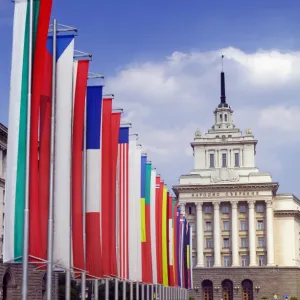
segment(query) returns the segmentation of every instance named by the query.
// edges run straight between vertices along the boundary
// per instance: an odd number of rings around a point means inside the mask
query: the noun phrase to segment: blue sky
[[[299,16],[300,2],[295,0],[289,1],[270,0],[258,1],[217,0],[213,1],[191,1],[168,0],[134,1],[92,0],[86,1],[72,0],[54,0],[53,16],[61,23],[79,28],[79,35],[76,39],[76,49],[93,53],[92,71],[106,74],[108,90],[116,93],[116,98],[129,113],[126,117],[135,124],[140,131],[142,140],[149,152],[156,160],[170,185],[175,183],[179,175],[192,169],[192,158],[188,149],[195,129],[200,126],[202,132],[212,125],[212,111],[219,100],[219,56],[222,51],[230,58],[225,61],[229,98],[236,111],[237,126],[243,128],[252,127],[259,141],[257,160],[264,171],[270,171],[276,181],[281,181],[282,191],[300,194],[293,168],[300,167],[300,163],[294,161],[300,148],[292,136],[280,131],[285,125],[281,125],[279,129],[264,115],[272,113],[297,119],[299,89],[289,65],[296,66],[300,73],[300,64],[298,59],[300,44]],[[13,7],[10,0],[0,0],[0,35],[2,40],[0,50],[0,88],[1,92],[0,109],[0,122],[7,124]],[[258,78],[261,74],[269,76],[270,82],[259,83],[251,80],[253,74]],[[276,133],[291,137],[282,144],[274,143]],[[282,73],[282,65],[287,75],[283,79],[275,77],[274,72]],[[184,109],[176,99],[180,96],[187,97]],[[262,55],[272,60],[269,64],[262,63],[258,58]],[[161,112],[172,112],[171,117],[163,119],[159,114]],[[175,154],[171,157],[163,155],[167,148]],[[255,67],[246,64],[252,59],[259,65]],[[240,74],[252,82],[240,81]],[[178,83],[177,90],[172,90],[172,82]],[[257,124],[257,113],[262,117],[261,123]],[[174,171],[174,160],[180,161]],[[152,95],[151,86],[158,92]],[[180,153],[186,157],[178,160]],[[156,132],[154,139],[149,132]],[[272,147],[272,158],[268,153]],[[180,58],[173,54],[180,52]],[[160,112],[154,109],[160,105]],[[155,80],[149,75],[158,76]],[[258,51],[264,49],[263,55]],[[252,112],[254,117],[250,118]]]

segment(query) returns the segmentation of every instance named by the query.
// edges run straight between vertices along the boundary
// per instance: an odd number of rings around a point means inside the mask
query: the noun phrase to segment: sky
[[[256,156],[257,167],[263,172],[270,172],[274,181],[280,183],[279,193],[293,193],[300,197],[300,186],[298,182],[300,143],[300,31],[299,19],[300,2],[295,0],[286,1],[272,0],[257,1],[223,0],[208,1],[154,0],[148,1],[126,0],[87,0],[54,0],[52,17],[60,23],[78,28],[79,32],[75,42],[77,50],[93,53],[91,72],[105,74],[105,93],[115,93],[115,106],[124,108],[124,120],[133,123],[132,132],[139,133],[139,139],[149,158],[170,187],[178,182],[179,176],[193,169],[193,157],[190,145],[197,127],[204,133],[213,125],[213,111],[220,99],[219,80],[221,65],[221,55],[225,54],[224,65],[226,83],[227,101],[234,110],[234,123],[242,130],[251,128],[258,142]],[[8,110],[12,36],[13,6],[11,0],[0,0],[0,92],[0,122],[8,124]]]

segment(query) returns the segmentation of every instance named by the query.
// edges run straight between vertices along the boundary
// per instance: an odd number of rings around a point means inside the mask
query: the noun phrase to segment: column
[[[238,202],[236,201],[231,201],[232,213],[232,230],[231,234],[232,242],[232,267],[236,267],[239,266],[239,243],[238,236],[239,238],[238,229],[238,215],[237,206]]]
[[[248,230],[249,234],[249,246],[250,258],[250,262],[249,266],[257,266],[256,253],[256,235],[255,216],[255,201],[248,201],[249,215],[249,226]]]
[[[220,206],[220,202],[213,202],[214,208],[214,267],[220,267],[221,265],[221,250],[220,231],[220,212],[219,210]]]
[[[243,159],[244,160],[243,156],[244,152],[243,154],[243,149],[241,149],[240,154],[240,167],[243,167],[244,165]]]
[[[204,267],[204,257],[203,253],[204,249],[203,244],[203,219],[202,202],[198,203],[195,203],[197,211],[197,221],[196,219],[197,225],[197,232],[196,230],[197,236],[197,267]]]
[[[183,203],[179,203],[180,209],[181,214],[185,216],[185,205],[187,204]]]
[[[3,175],[3,151],[0,147],[0,178],[1,178],[5,177]]]
[[[267,228],[267,265],[269,266],[273,266],[275,265],[274,258],[274,240],[273,221],[273,211],[272,202],[273,201],[270,200],[266,201],[266,205],[267,211],[266,210]]]

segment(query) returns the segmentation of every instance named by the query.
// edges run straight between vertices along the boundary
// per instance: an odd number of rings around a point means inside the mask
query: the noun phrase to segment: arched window
[[[223,120],[223,116],[224,115],[220,114],[220,119],[221,123]]]
[[[225,122],[227,122],[227,114],[225,114],[224,117]]]
[[[227,279],[222,282],[222,290],[223,300],[233,300],[233,284],[231,280],[230,280]]]
[[[8,300],[13,299],[12,297],[11,280],[12,282],[11,276],[8,272],[4,275],[3,282],[3,290],[2,299],[4,300]]]
[[[253,285],[252,281],[247,279],[248,280],[244,280],[242,283],[243,300],[253,300]]]
[[[213,300],[213,285],[212,281],[208,280],[204,280],[202,283],[203,295],[203,300]]]

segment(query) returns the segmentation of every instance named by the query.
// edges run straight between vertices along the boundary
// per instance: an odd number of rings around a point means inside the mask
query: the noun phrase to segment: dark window
[[[240,165],[239,157],[239,153],[235,153],[235,167],[239,167]]]
[[[222,167],[225,168],[227,167],[227,158],[226,153],[222,153]]]
[[[210,168],[214,168],[214,155],[212,152],[210,155]]]

